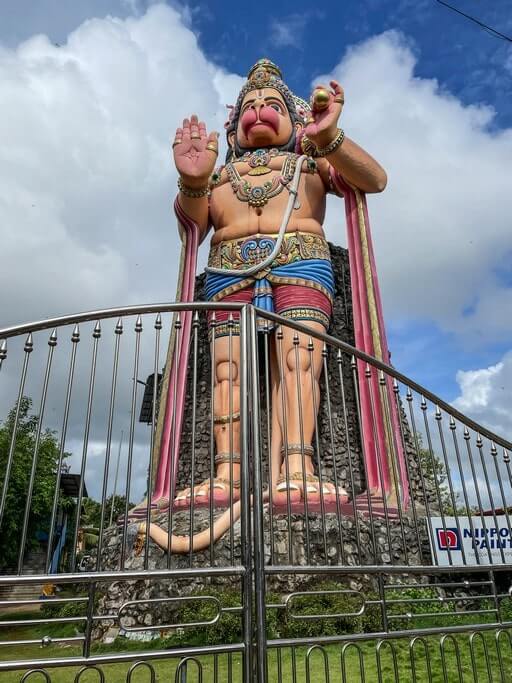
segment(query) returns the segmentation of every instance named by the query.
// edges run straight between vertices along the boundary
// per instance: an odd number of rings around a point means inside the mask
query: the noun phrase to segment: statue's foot
[[[145,499],[140,503],[136,505],[136,506],[129,510],[127,518],[128,523],[136,522],[147,518],[147,499]],[[168,509],[169,501],[169,497],[162,497],[151,502],[150,513],[151,518]],[[122,515],[117,518],[117,525],[124,525],[124,515]]]
[[[237,502],[240,497],[240,480],[232,480],[217,476],[211,480],[207,479],[193,489],[188,488],[179,493],[174,500],[174,509],[179,509],[190,508],[193,500],[194,507],[208,507],[212,498],[214,507],[227,507],[233,502]]]
[[[333,483],[322,481],[315,475],[311,473],[304,474],[301,470],[280,477],[273,493],[273,504],[280,507],[301,503],[319,510],[323,506],[331,508],[339,503],[342,504],[348,502],[348,492],[341,486],[336,487]]]

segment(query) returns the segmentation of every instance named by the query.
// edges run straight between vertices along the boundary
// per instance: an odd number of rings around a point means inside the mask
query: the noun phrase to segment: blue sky
[[[293,1],[245,3],[224,0],[220,2],[194,2],[185,4],[190,23],[208,57],[228,70],[240,73],[263,54],[268,54],[282,66],[291,87],[298,92],[307,90],[312,79],[328,71],[341,59],[348,46],[390,29],[399,29],[408,37],[418,58],[417,76],[437,79],[439,83],[466,103],[484,102],[496,108],[495,126],[510,126],[512,122],[511,74],[512,62],[511,43],[499,39],[434,0],[345,0],[341,2],[325,2],[320,9],[312,8],[315,3],[298,0]],[[64,42],[69,32],[87,19],[111,14],[123,17],[144,12],[153,3],[146,0],[77,0],[73,3],[50,0],[35,3],[30,0],[2,0],[2,22],[0,26],[0,38],[6,45],[14,45],[36,33],[43,32],[56,42]],[[450,4],[508,36],[512,35],[512,13],[509,0],[453,0]]]
[[[442,85],[466,103],[485,102],[497,108],[496,126],[510,125],[512,118],[512,105],[510,76],[511,44],[493,37],[482,29],[433,0],[349,0],[323,3],[320,9],[311,9],[315,3],[301,1],[244,3],[229,1],[201,6],[192,13],[192,24],[200,33],[200,44],[212,59],[232,70],[239,70],[241,64],[254,62],[262,52],[271,54],[283,68],[293,89],[304,92],[313,78],[329,70],[340,60],[348,46],[390,29],[398,29],[408,37],[418,57],[417,76],[438,79]],[[453,5],[506,34],[512,34],[512,14],[509,0],[486,2],[474,0],[454,0]],[[278,5],[278,14],[271,16]]]
[[[171,2],[167,8],[139,0],[39,0],[1,0],[0,51],[2,111],[12,105],[13,114],[1,131],[12,148],[0,152],[12,189],[4,191],[2,226],[24,224],[24,234],[11,249],[37,250],[41,224],[57,245],[51,250],[65,255],[79,274],[79,297],[63,286],[43,286],[38,303],[13,272],[4,283],[16,291],[5,324],[99,306],[170,298],[160,243],[175,252],[168,209],[175,181],[165,147],[180,116],[197,108],[210,125],[221,129],[225,104],[234,100],[241,77],[260,56],[268,56],[280,65],[292,90],[306,97],[319,75],[336,75],[346,87],[346,131],[384,163],[391,177],[386,193],[369,201],[393,363],[438,394],[493,422],[492,389],[484,407],[470,402],[489,379],[488,367],[503,364],[493,375],[496,387],[511,366],[512,332],[509,323],[512,299],[509,181],[507,176],[512,145],[512,44],[498,39],[433,0],[349,0],[323,3],[318,9],[312,2]],[[453,4],[503,33],[512,35],[510,0],[453,0]],[[463,395],[460,372],[479,372],[469,394]],[[26,215],[27,197],[42,210],[32,225]],[[30,288],[38,290],[48,274],[43,265]],[[333,218],[327,236],[336,236]]]

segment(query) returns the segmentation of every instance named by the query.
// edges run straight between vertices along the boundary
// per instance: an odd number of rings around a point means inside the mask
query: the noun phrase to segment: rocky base
[[[306,517],[292,514],[290,527],[286,515],[270,515],[267,505],[264,512],[264,544],[265,564],[275,566],[304,566],[325,565],[354,567],[354,573],[332,578],[355,590],[375,590],[374,578],[364,574],[364,567],[370,565],[420,565],[429,562],[428,537],[425,522],[419,522],[419,534],[411,517],[404,516],[401,522],[392,520],[387,527],[384,519],[375,519],[372,523],[360,513],[357,518],[344,517],[339,520],[335,514],[311,514]],[[211,595],[226,589],[241,590],[241,576],[227,576],[147,579],[135,581],[115,581],[99,589],[100,597],[97,614],[115,616],[124,602],[135,601],[140,603],[123,609],[121,618],[98,622],[93,637],[98,640],[108,641],[117,630],[179,622],[179,604],[171,602],[149,603],[145,601],[161,598],[184,597],[206,591]],[[147,569],[151,570],[168,568],[177,569],[219,567],[236,567],[241,565],[240,521],[236,521],[232,528],[211,548],[191,554],[173,555],[169,558],[165,551],[150,540]],[[297,590],[310,589],[320,580],[318,575],[281,573],[267,577],[266,589],[283,596]],[[122,528],[110,527],[105,533],[101,567],[103,571],[114,571],[120,568]],[[144,550],[137,556],[133,547],[126,548],[124,570],[144,570]],[[173,529],[175,534],[186,535],[189,529],[190,519],[188,512],[173,513]],[[196,510],[194,528],[197,532],[209,525],[209,510]],[[166,530],[167,515],[161,515],[153,520]],[[422,548],[418,546],[418,535]]]

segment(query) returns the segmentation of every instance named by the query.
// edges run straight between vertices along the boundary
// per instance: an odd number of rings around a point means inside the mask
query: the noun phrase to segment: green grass
[[[446,677],[443,671],[443,662],[440,651],[440,637],[428,636],[424,640],[428,645],[433,683],[450,683],[475,681],[482,683],[512,682],[512,653],[509,641],[504,636],[501,642],[501,656],[504,675],[501,677],[495,634],[493,631],[477,636],[474,643],[476,678],[473,673],[468,634],[458,635],[446,640],[444,664],[446,668]],[[298,683],[308,681],[322,683],[326,680],[324,673],[324,653],[318,648],[313,647],[308,656],[308,647],[297,647],[292,654],[292,648],[268,649],[269,682]],[[379,681],[375,640],[360,643],[365,678],[361,676],[357,647],[343,643],[325,646],[324,652],[327,657],[330,681],[338,681],[375,683]],[[224,655],[212,656],[199,657],[204,683],[216,680],[238,683],[242,680],[242,660],[240,654]],[[0,648],[0,660],[18,659],[16,660],[77,656],[81,655],[81,648],[75,645],[53,644],[45,648],[35,645],[28,645]],[[409,640],[393,639],[392,644],[395,652],[399,683],[412,681]],[[173,681],[179,661],[171,652],[169,660],[152,662],[159,683]],[[387,643],[381,647],[381,674],[383,683],[395,682],[394,669],[390,647]],[[125,683],[130,664],[102,665],[106,683]],[[48,632],[48,626],[33,627],[9,629],[8,635],[10,639],[37,638]],[[110,647],[93,648],[93,654],[111,651],[140,651],[147,648],[146,644],[118,640]],[[419,641],[416,646],[415,662],[418,683],[429,682],[423,646]],[[52,683],[72,683],[79,669],[71,667],[49,669]],[[23,672],[0,672],[0,683],[20,683]],[[73,625],[52,625],[54,637],[72,635]],[[148,683],[150,674],[142,667],[132,678],[132,683]],[[91,671],[81,677],[80,683],[92,683],[99,680],[98,673]],[[194,683],[199,680],[195,664],[191,662],[188,681]],[[40,674],[32,674],[26,683],[43,683],[44,677]],[[459,647],[461,677],[459,674],[454,641]],[[162,648],[162,643],[153,640],[151,647]],[[345,679],[342,674],[342,655],[345,663]],[[309,659],[309,680],[306,675],[307,661]],[[492,679],[487,674],[487,664],[492,672]],[[297,676],[292,675],[294,662]],[[484,642],[487,648],[487,659],[484,653]],[[217,678],[213,676],[217,667]],[[8,634],[4,629],[3,638]],[[231,678],[227,675],[231,668]]]

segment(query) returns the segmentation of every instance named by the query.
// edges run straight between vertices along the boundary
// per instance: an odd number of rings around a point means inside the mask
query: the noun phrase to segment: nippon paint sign
[[[506,515],[480,517],[476,516],[442,517],[429,517],[431,551],[433,563],[439,566],[462,565],[483,565],[512,563],[512,537],[509,521]]]

